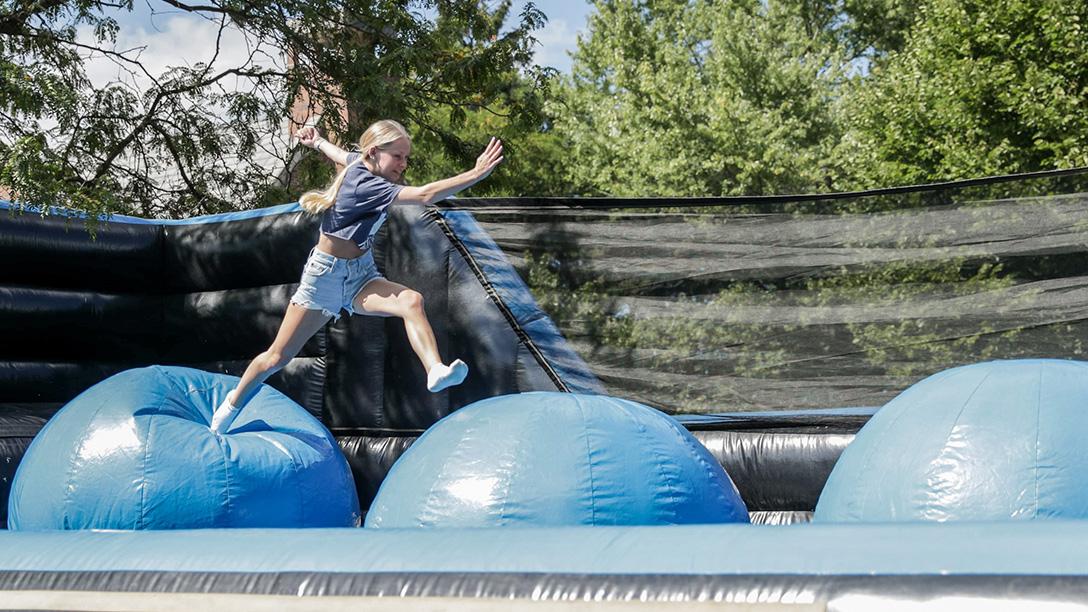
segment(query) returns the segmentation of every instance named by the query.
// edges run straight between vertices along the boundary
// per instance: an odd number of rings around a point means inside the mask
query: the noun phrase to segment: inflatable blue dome
[[[33,441],[17,470],[9,502],[9,527],[18,530],[77,529],[167,529],[221,527],[323,527],[359,525],[359,503],[348,465],[332,435],[302,407],[272,388],[265,385],[243,409],[226,435],[216,435],[208,427],[212,411],[239,379],[186,368],[154,366],[122,372],[86,390],[57,413]]]
[[[1038,519],[1088,519],[1088,452],[1084,451],[1088,430],[1088,363],[1056,360],[1018,360],[989,362],[947,370],[916,383],[878,411],[839,458],[820,497],[813,520],[819,521],[922,521]]]
[[[366,527],[472,527],[566,525],[641,525],[748,522],[748,511],[729,477],[709,452],[678,422],[659,411],[631,401],[604,396],[549,392],[535,392],[490,398],[460,409],[433,426],[396,462],[380,489],[366,519]]]

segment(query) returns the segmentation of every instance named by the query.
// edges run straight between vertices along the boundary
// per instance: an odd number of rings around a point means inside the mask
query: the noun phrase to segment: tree
[[[489,109],[470,109],[462,116],[449,108],[435,108],[428,118],[428,124],[437,128],[423,131],[414,141],[410,174],[412,182],[423,183],[460,173],[472,165],[473,161],[490,137],[498,137],[504,141],[504,163],[488,180],[473,187],[470,196],[479,197],[562,196],[580,193],[581,189],[564,170],[567,154],[564,141],[547,119],[526,126],[513,121],[502,106]]]
[[[850,135],[840,150],[840,157],[852,159],[858,186],[885,186],[1088,165],[1088,5],[1060,0],[930,0],[921,5],[916,22],[901,51],[887,55],[848,96]]]
[[[132,0],[49,0],[4,2],[0,10],[0,183],[20,202],[63,205],[98,213],[119,212],[155,216],[177,216],[251,207],[291,192],[270,190],[268,171],[253,162],[262,134],[280,128],[290,106],[302,98],[315,111],[344,108],[348,112],[323,112],[323,127],[335,138],[355,137],[372,120],[384,117],[398,118],[411,129],[434,133],[436,142],[452,147],[458,140],[427,120],[441,109],[501,107],[513,121],[523,124],[538,121],[540,98],[533,91],[543,86],[547,74],[531,65],[533,32],[543,24],[544,15],[529,3],[512,27],[502,27],[512,4],[506,0],[493,9],[471,0],[287,0],[273,3],[214,0],[198,4],[168,0],[152,5],[194,14],[218,22],[220,38],[232,28],[244,35],[251,48],[247,56],[153,72],[140,61],[139,50],[117,49],[117,11],[132,11]],[[117,64],[122,77],[103,86],[90,83],[83,60],[88,53],[104,54]],[[531,93],[511,95],[511,74],[518,74]],[[237,77],[248,85],[237,91],[226,84]],[[306,170],[315,180],[328,170],[312,167]],[[89,40],[78,35],[80,28],[94,32]],[[177,177],[173,184],[159,180],[170,173]]]
[[[841,190],[1043,167],[1059,150],[1071,166],[1087,132],[1075,110],[1084,108],[1084,7],[1003,0],[992,11],[975,0],[934,0],[918,4],[896,0],[600,1],[588,36],[580,42],[559,125],[571,141],[572,173],[606,194],[680,196]],[[563,331],[597,356],[617,394],[646,393],[655,404],[695,410],[721,408],[732,378],[740,381],[736,395],[743,402],[753,380],[774,388],[777,378],[816,378],[846,364],[854,372],[906,383],[967,358],[1019,357],[1053,341],[1077,356],[1081,347],[1066,340],[1072,326],[997,321],[986,309],[987,299],[999,294],[1009,310],[1031,311],[1038,296],[1030,287],[1012,290],[1022,279],[1013,265],[948,237],[1001,223],[1000,212],[962,191],[748,208],[749,219],[735,209],[687,209],[670,221],[665,214],[613,213],[611,235],[622,236],[642,222],[677,228],[644,249],[677,271],[694,250],[675,235],[705,244],[740,244],[744,236],[729,236],[729,228],[759,228],[760,219],[844,216],[854,231],[821,235],[815,220],[794,244],[783,235],[763,233],[771,252],[820,244],[854,259],[843,265],[816,264],[803,272],[784,264],[734,272],[725,258],[686,262],[692,271],[664,288],[637,278],[641,266],[631,263],[633,282],[603,275],[610,249],[621,258],[622,241],[587,241],[590,231],[577,228],[559,245],[553,230],[525,256],[528,281]],[[925,226],[907,209],[969,201],[956,226]],[[1033,126],[1033,138],[1017,140],[1009,134]],[[1043,263],[1032,261],[1036,275],[1051,275]],[[949,298],[967,306],[949,311]],[[782,308],[764,320],[768,305]],[[708,375],[726,379],[702,385]],[[854,316],[889,311],[893,316]]]
[[[787,0],[708,0],[598,1],[590,18],[588,35],[580,39],[574,57],[573,74],[561,99],[549,110],[557,116],[556,129],[571,141],[569,173],[576,183],[589,183],[597,193],[617,195],[659,195],[696,196],[828,190],[841,172],[831,154],[840,134],[835,95],[849,61],[835,24],[836,10],[822,3]]]
[[[849,50],[848,55],[853,59],[863,58],[869,61],[878,61],[888,54],[902,49],[918,11],[918,2],[914,0],[843,0],[840,7],[842,11],[835,17],[841,17],[838,23],[843,42]]]

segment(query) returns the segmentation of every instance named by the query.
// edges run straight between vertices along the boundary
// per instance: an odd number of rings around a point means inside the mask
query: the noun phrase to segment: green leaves
[[[303,0],[269,3],[222,0],[196,4],[173,0],[148,5],[153,12],[189,13],[209,24],[215,44],[203,58],[178,58],[163,70],[145,64],[138,49],[118,48],[120,14],[133,9],[131,3],[74,0],[56,3],[20,4],[0,6],[0,153],[4,184],[18,202],[44,204],[90,202],[89,210],[170,217],[260,206],[292,197],[314,183],[276,183],[277,175],[294,162],[283,125],[294,102],[298,121],[319,117],[324,132],[348,146],[374,119],[399,118],[414,132],[437,132],[434,142],[455,143],[468,115],[467,100],[474,108],[501,107],[519,126],[540,125],[540,94],[512,93],[522,75],[528,88],[543,86],[542,73],[530,65],[532,33],[543,24],[543,14],[530,3],[511,24],[509,0],[491,6],[468,0]],[[112,83],[90,83],[84,61],[91,53],[114,62],[118,76]],[[319,181],[321,175],[301,168],[294,176]],[[428,119],[446,112],[450,124],[433,124]],[[435,153],[457,154],[448,147]]]
[[[809,22],[796,6],[783,2],[618,2],[598,3],[598,12],[590,18],[590,36],[579,41],[573,73],[561,95],[566,105],[554,107],[557,128],[570,136],[577,164],[567,168],[575,182],[588,182],[600,192],[616,195],[661,195],[694,196],[809,191],[824,187],[829,177],[830,150],[839,139],[834,107],[835,88],[842,78],[840,49],[809,35]]]
[[[569,149],[562,170],[584,195],[689,196],[844,191],[1088,164],[1088,38],[1084,34],[1088,3],[1057,0],[751,0],[599,0],[574,58],[574,69],[548,107]],[[776,213],[847,221],[839,230],[813,230],[821,221],[809,218],[803,240],[793,243],[766,230],[770,207],[685,209],[675,234],[701,244],[750,242],[776,256],[784,245],[860,255],[845,265],[799,262],[805,271],[753,267],[750,273],[725,273],[747,260],[707,248],[707,270],[720,263],[720,284],[706,289],[707,271],[692,251],[647,241],[644,259],[610,275],[607,233],[633,233],[640,212],[586,225],[584,241],[570,239],[563,252],[553,246],[557,232],[546,226],[524,256],[528,281],[543,307],[615,392],[686,410],[713,410],[724,405],[797,406],[807,380],[865,373],[895,387],[965,360],[1017,357],[1060,345],[1066,356],[1082,353],[1069,322],[1031,324],[1043,293],[1032,281],[1058,273],[1054,262],[1008,265],[1001,252],[976,249],[990,235],[1020,235],[1018,215],[1041,212],[1032,200],[1013,210],[989,206],[996,200],[1054,189],[1057,179],[824,203],[785,205]],[[675,262],[669,288],[623,282],[664,260]],[[929,209],[960,211],[944,225],[916,216]],[[712,222],[722,226],[707,237],[698,231]],[[752,229],[730,235],[736,225]],[[977,232],[978,240],[956,237]]]
[[[859,148],[843,152],[859,161],[858,185],[898,184],[1088,165],[1088,43],[1082,25],[1088,17],[1088,5],[1054,0],[1000,0],[994,3],[977,0],[932,0],[925,3],[902,51],[888,55],[849,95],[854,112],[849,123]]]
[[[723,0],[652,1],[599,2],[579,45],[573,71],[552,106],[558,130],[567,134],[578,162],[565,168],[574,183],[590,184],[593,194],[691,196],[806,192],[879,187],[1088,164],[1088,36],[1084,36],[1088,5],[1054,0],[929,0],[920,3],[886,0],[727,2]]]
[[[57,3],[4,5],[0,15],[0,155],[16,199],[38,202],[68,201],[111,190],[105,210],[169,217],[256,206],[292,197],[328,170],[299,170],[287,184],[270,185],[271,174],[293,156],[284,139],[269,153],[269,135],[279,132],[294,100],[320,117],[324,131],[347,146],[374,119],[390,117],[406,123],[416,140],[412,181],[431,180],[463,169],[493,134],[507,141],[507,164],[472,194],[692,196],[784,193],[856,189],[1088,164],[1088,4],[1057,0],[597,0],[578,45],[570,78],[532,65],[534,37],[546,15],[530,2],[516,15],[511,0],[486,4],[467,0],[292,0],[272,4],[221,0],[198,6],[167,0],[151,8],[194,14],[221,25],[220,37],[245,36],[250,54],[175,66],[156,73],[114,42],[122,33],[118,18],[133,5],[75,0]],[[119,80],[91,86],[82,58],[93,51],[115,60]],[[45,135],[35,148],[20,139]],[[46,169],[56,169],[56,180],[45,180]]]

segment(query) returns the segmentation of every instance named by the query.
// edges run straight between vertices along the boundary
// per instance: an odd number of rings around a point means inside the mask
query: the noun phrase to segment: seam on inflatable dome
[[[1037,398],[1035,410],[1036,414],[1035,441],[1034,478],[1035,491],[1034,498],[1035,505],[1034,510],[1033,519],[1037,519],[1039,515],[1040,497],[1039,493],[1040,489],[1039,482],[1040,449],[1040,428],[1042,405],[1042,399],[1044,368],[1038,365],[1038,379]]]
[[[223,511],[224,525],[216,525],[223,527],[231,527],[231,507],[232,503],[231,488],[231,481],[227,449],[227,441],[225,437],[217,434],[216,438],[222,454],[222,463],[224,478],[224,496]],[[215,517],[213,517],[213,526],[215,523]]]
[[[572,394],[571,396],[579,410],[582,418],[584,439],[586,447],[586,463],[589,479],[589,497],[591,517],[591,525],[596,526],[596,489],[593,470],[593,459],[592,448],[589,438],[589,428],[581,398],[578,394]]]
[[[73,504],[71,499],[76,471],[77,456],[82,445],[86,442],[86,437],[80,439],[79,444],[69,456],[70,459],[68,464],[67,474],[65,481],[64,494],[61,511],[61,525],[62,529],[71,529],[70,524],[70,506]],[[103,398],[99,403],[90,419],[86,422],[92,423],[96,420],[104,405],[108,398]],[[84,393],[91,390],[87,389]],[[50,424],[47,422],[46,427]]]
[[[958,425],[960,419],[972,401],[974,397],[990,377],[993,372],[993,369],[987,369],[985,374],[961,405],[955,417],[951,423],[949,429],[944,438],[946,442],[943,448],[947,448],[947,441],[951,439],[953,432]],[[938,457],[942,456],[939,452]]]
[[[867,508],[873,492],[873,487],[852,487],[851,492],[840,505],[838,519],[842,520],[845,516],[853,520],[859,520]],[[874,444],[865,449],[864,459],[861,464],[860,473],[864,474],[868,473],[871,464],[875,455],[878,445]],[[892,428],[904,415],[906,411],[900,411],[880,433],[883,437],[883,432]],[[846,455],[850,450],[850,445],[847,445],[842,454]],[[834,466],[828,480],[831,481],[835,474]],[[835,464],[836,468],[842,459],[841,455]],[[827,490],[826,483],[823,491]],[[819,498],[816,505],[819,507]]]
[[[852,487],[851,494],[840,504],[838,520],[843,520],[843,513],[852,520],[859,520],[865,514],[875,487]],[[860,473],[864,474],[868,472],[874,457],[879,448],[878,444],[871,444],[865,450],[864,459],[861,463]],[[879,435],[884,436],[883,432],[893,429],[897,422],[906,415],[906,411],[900,410],[886,426],[880,423],[882,430]],[[894,402],[907,393],[918,392],[915,387],[911,386],[902,394],[886,403],[885,407]],[[843,456],[850,452],[850,444],[843,450]],[[834,466],[828,480],[835,476]],[[934,376],[948,376],[946,371]],[[873,416],[879,415],[884,405]],[[823,490],[827,490],[826,483]]]
[[[450,466],[458,456],[460,452],[460,445],[451,452],[447,454],[443,460],[442,465],[428,490],[427,494],[422,501],[421,507],[423,511],[418,517],[419,523],[418,527],[425,527],[434,526],[432,520],[429,524],[424,521],[424,514],[430,514],[430,509],[432,505],[436,490],[441,482],[445,482],[445,476],[448,471]],[[419,447],[424,438],[433,432],[433,426],[420,436],[412,446]],[[463,439],[470,439],[476,428],[471,426],[466,428],[463,434]],[[392,471],[392,468],[386,477],[387,481]]]
[[[155,411],[147,419],[147,430],[144,437],[144,452],[141,461],[141,477],[139,486],[140,490],[140,503],[136,518],[136,524],[134,529],[139,530],[143,528],[145,521],[148,476],[147,478],[148,458],[151,452],[152,440],[152,430],[155,420],[154,416],[160,413],[167,400],[165,393]],[[133,416],[134,425],[136,425],[135,418],[135,410]]]
[[[668,424],[674,433],[688,448],[691,454],[695,456],[696,460],[703,468],[711,481],[717,480],[721,477],[716,477],[717,472],[713,467],[718,467],[726,476],[726,481],[723,485],[728,484],[742,504],[749,523],[751,522],[750,513],[732,478],[721,464],[715,458],[713,464],[707,460],[708,450],[676,421],[669,417],[671,422]],[[719,491],[718,500],[724,507],[729,501],[724,492]]]
[[[679,498],[675,481],[663,467],[669,458],[655,442],[655,437],[648,434],[649,430],[641,418],[642,414],[635,415],[632,410],[629,408],[623,411],[634,423],[638,430],[644,448],[648,448],[656,460],[657,471],[665,490],[672,502],[668,510],[671,515],[670,520],[675,523],[674,517],[678,514]],[[658,499],[658,493],[662,490],[655,488],[654,497]],[[658,521],[662,517],[654,516]],[[613,398],[613,402],[620,403]],[[655,500],[655,508],[658,507]]]
[[[294,482],[291,488],[295,495],[295,499],[299,507],[299,520],[301,525],[305,525],[309,524],[305,520],[305,509],[306,505],[303,499],[303,493],[304,489],[303,484],[304,480],[301,474],[301,469],[293,452],[286,445],[262,432],[255,432],[256,437],[266,441],[275,448],[280,450],[291,460],[292,474]],[[288,434],[295,432],[282,432]]]
[[[515,441],[513,444],[507,445],[507,449],[513,448],[513,456],[511,461],[507,464],[510,468],[510,474],[505,475],[505,489],[502,495],[502,504],[499,511],[499,526],[506,525],[506,510],[511,497],[510,493],[513,488],[514,477],[519,473],[518,467],[523,465],[521,458],[524,451],[532,446],[529,444],[520,444]],[[526,431],[536,431],[535,424],[548,410],[531,410],[529,423],[526,426]]]

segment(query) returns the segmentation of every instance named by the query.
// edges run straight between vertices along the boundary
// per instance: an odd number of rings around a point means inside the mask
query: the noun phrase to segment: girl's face
[[[411,142],[404,138],[400,138],[384,149],[374,148],[374,156],[371,158],[373,174],[380,176],[393,183],[402,183],[404,173],[409,163],[411,150]]]

